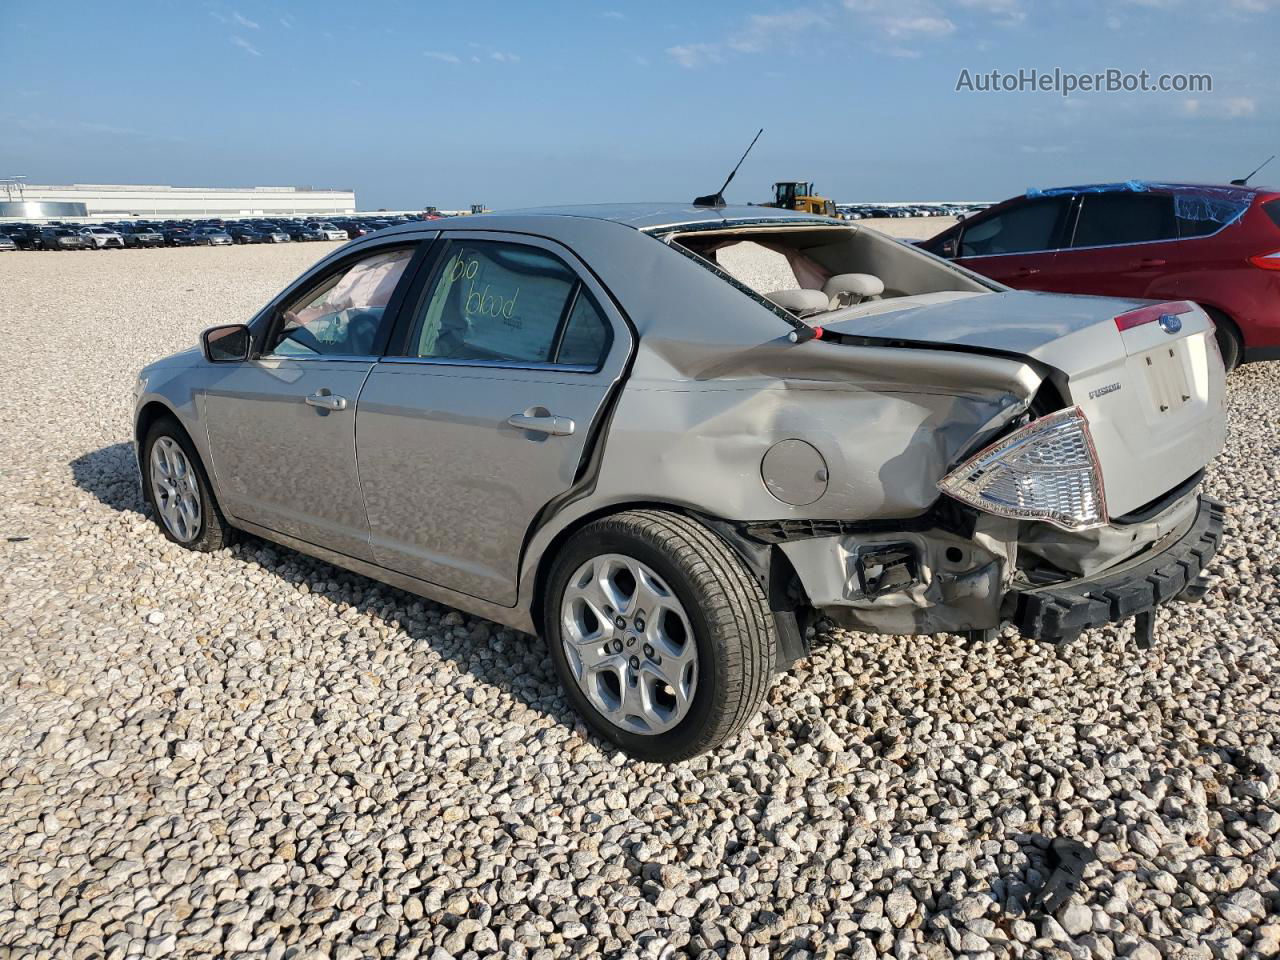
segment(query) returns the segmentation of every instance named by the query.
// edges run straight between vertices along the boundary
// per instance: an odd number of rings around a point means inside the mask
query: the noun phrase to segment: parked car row
[[[895,205],[845,204],[837,206],[838,213],[844,219],[855,220],[875,218],[915,218],[945,216],[963,219],[985,209],[989,205],[982,203],[943,203],[941,204],[899,204]]]
[[[315,241],[346,241],[393,226],[421,219],[437,219],[432,213],[413,217],[343,217],[334,219],[268,218],[264,217],[236,220],[212,219],[190,220],[132,220],[89,225],[52,221],[42,224],[20,223],[0,223],[0,251],[27,250],[121,249],[169,246],[229,246],[235,244],[281,243]]]

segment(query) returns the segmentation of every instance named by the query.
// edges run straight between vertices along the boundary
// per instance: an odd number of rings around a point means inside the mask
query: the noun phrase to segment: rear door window
[[[1084,194],[1081,199],[1081,206],[1072,246],[1077,248],[1142,243],[1173,239],[1177,236],[1172,196],[1158,194],[1121,192],[1117,193]]]
[[[558,363],[596,367],[607,351],[611,330],[574,272],[563,260],[546,250],[526,244],[486,240],[464,240],[451,243],[431,289],[420,310],[410,336],[408,356],[426,359],[511,364],[537,364]]]
[[[570,312],[556,357],[558,363],[594,367],[599,365],[607,353],[612,334],[610,328],[590,294],[580,285],[574,305]]]
[[[1057,248],[1063,220],[1071,198],[1066,195],[1036,199],[1021,203],[965,227],[961,233],[958,257],[976,257],[1006,254],[1049,251]]]

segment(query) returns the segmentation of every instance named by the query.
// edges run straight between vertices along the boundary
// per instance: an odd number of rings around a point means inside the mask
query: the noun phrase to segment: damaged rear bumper
[[[1158,606],[1179,598],[1198,599],[1204,594],[1199,578],[1220,545],[1225,513],[1222,503],[1201,495],[1196,516],[1188,530],[1149,557],[1117,571],[1049,586],[1012,590],[1005,596],[1004,618],[1015,625],[1024,636],[1059,643],[1073,641],[1084,630],[1110,622],[1137,618],[1138,641],[1151,641],[1151,612]]]
[[[1021,522],[945,504],[949,510],[873,531],[833,521],[755,524],[742,530],[758,552],[774,548],[785,557],[799,587],[793,601],[848,629],[884,634],[989,633],[1011,623],[1025,636],[1058,643],[1072,640],[1086,629],[1135,617],[1139,644],[1150,642],[1154,608],[1175,599],[1198,599],[1205,592],[1200,576],[1221,541],[1224,509],[1220,503],[1181,485],[1167,496],[1160,511],[1084,534],[1038,529],[1044,525]],[[1056,574],[1052,582],[1029,583],[1025,570]]]

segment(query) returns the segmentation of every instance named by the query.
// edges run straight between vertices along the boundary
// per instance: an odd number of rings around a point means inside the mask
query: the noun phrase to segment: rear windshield
[[[1277,227],[1280,227],[1280,198],[1275,198],[1263,204],[1263,209]]]

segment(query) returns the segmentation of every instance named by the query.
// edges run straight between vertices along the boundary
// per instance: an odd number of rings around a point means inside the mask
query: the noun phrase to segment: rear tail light
[[[1135,309],[1119,315],[1114,318],[1117,328],[1122,332],[1147,323],[1159,321],[1161,317],[1169,315],[1178,316],[1196,311],[1196,305],[1188,301],[1176,301],[1156,304]]]
[[[1280,249],[1272,252],[1255,256],[1249,258],[1249,263],[1262,269],[1271,270],[1280,270]]]
[[[937,483],[940,491],[987,513],[1022,520],[1042,520],[1067,530],[1085,530],[1109,524],[1102,474],[1085,413],[1077,406],[1040,418],[979,452]]]

